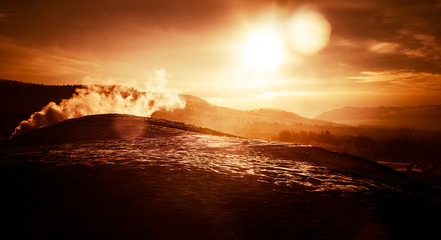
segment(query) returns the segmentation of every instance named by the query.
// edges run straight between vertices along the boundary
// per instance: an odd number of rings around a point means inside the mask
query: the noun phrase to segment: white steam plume
[[[88,85],[81,88],[77,88],[75,93],[70,99],[63,99],[59,105],[53,102],[51,102],[40,111],[31,115],[29,119],[21,122],[16,128],[10,139],[20,134],[49,125],[68,119],[80,117],[93,114],[114,113],[130,114],[149,117],[154,112],[161,109],[171,110],[177,108],[181,108],[185,107],[185,102],[180,98],[178,94],[167,87],[167,75],[164,69],[154,71],[154,77],[143,83],[144,89],[138,90],[131,86],[137,85],[139,87],[140,84],[133,81],[128,86],[114,85]]]

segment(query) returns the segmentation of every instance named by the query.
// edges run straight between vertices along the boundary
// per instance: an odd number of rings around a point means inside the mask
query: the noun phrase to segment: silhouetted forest
[[[436,170],[441,166],[440,152],[441,146],[441,133],[427,131],[423,132],[415,130],[403,129],[398,129],[394,130],[388,129],[380,138],[367,135],[337,135],[328,130],[319,132],[309,131],[283,130],[278,133],[273,140],[303,144],[307,144],[324,147],[335,151],[347,153],[372,160],[379,161],[411,162],[420,169],[428,172]],[[365,128],[363,132],[368,132],[370,128]],[[378,129],[374,129],[373,132],[375,134]],[[388,132],[393,134],[387,136]]]
[[[335,151],[350,154],[371,160],[376,161],[396,162],[414,164],[410,167],[420,171],[431,172],[439,169],[441,165],[441,132],[436,131],[401,128],[367,127],[369,126],[360,127],[332,124],[326,124],[325,122],[309,123],[294,123],[290,124],[278,122],[240,121],[225,121],[222,130],[232,134],[248,138],[286,142],[323,147]]]

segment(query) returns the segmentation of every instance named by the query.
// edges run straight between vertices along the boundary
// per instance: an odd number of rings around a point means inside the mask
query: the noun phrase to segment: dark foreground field
[[[14,239],[263,239],[431,239],[439,237],[438,228],[441,215],[440,195],[438,191],[379,164],[315,147],[260,141],[224,136],[220,133],[186,124],[155,119],[113,114],[89,116],[70,120],[31,132],[0,146],[0,184],[2,191],[0,202],[0,224],[3,236],[10,236]]]

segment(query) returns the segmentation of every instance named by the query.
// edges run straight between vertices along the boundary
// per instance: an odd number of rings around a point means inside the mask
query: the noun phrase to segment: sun
[[[264,71],[273,70],[277,68],[282,64],[285,59],[286,51],[283,39],[280,33],[272,29],[267,29],[259,29],[249,33],[241,47],[243,65],[248,69],[255,71]]]
[[[289,15],[273,12],[266,14],[262,18],[246,24],[246,28],[241,28],[241,39],[235,43],[234,54],[239,62],[235,62],[233,69],[229,74],[233,86],[239,89],[266,89],[275,88],[289,84],[289,78],[288,73],[293,69],[301,66],[303,61],[318,53],[327,46],[330,36],[330,25],[323,15],[311,8],[301,8]]]

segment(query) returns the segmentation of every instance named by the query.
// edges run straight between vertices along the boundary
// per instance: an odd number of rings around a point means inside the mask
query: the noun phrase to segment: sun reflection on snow
[[[159,166],[174,170],[192,171],[197,169],[230,176],[232,178],[241,178],[247,176],[255,176],[259,182],[297,188],[300,187],[307,191],[332,191],[345,192],[364,191],[377,185],[372,180],[355,178],[350,175],[333,171],[323,166],[313,164],[306,153],[309,147],[290,144],[275,143],[238,138],[230,138],[198,134],[194,134],[186,134],[169,137],[141,138],[134,140],[125,139],[101,141],[89,143],[63,144],[51,146],[52,151],[47,151],[44,147],[30,149],[19,154],[35,156],[45,153],[44,161],[56,161],[63,159],[60,165],[80,164],[95,165],[122,165],[139,169],[144,169],[154,166]]]

